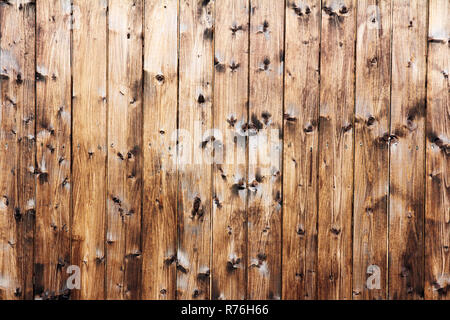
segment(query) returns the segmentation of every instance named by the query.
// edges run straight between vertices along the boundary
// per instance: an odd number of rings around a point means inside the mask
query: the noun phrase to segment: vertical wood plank
[[[178,27],[178,0],[166,0],[164,1],[145,1],[144,54],[144,138],[143,146],[144,164],[143,231],[142,229],[143,244],[142,299],[175,299],[176,286],[177,192],[176,150],[177,109]]]
[[[318,277],[318,299],[352,299],[352,205],[353,183],[353,123],[354,101],[354,57],[356,26],[356,1],[350,0],[343,1],[333,0],[322,1],[321,61],[319,148],[319,207],[318,246],[319,250],[318,263],[319,272]]]
[[[178,149],[178,192],[178,226],[179,230],[177,260],[177,291],[179,299],[208,299],[210,295],[211,224],[211,218],[212,198],[211,194],[212,176],[211,159],[213,138],[208,132],[212,127],[213,69],[214,1],[181,0],[180,6],[179,81],[179,130],[186,130],[180,133]]]
[[[36,6],[37,21],[36,50],[36,67],[37,71],[36,96],[37,120],[36,126],[37,154],[37,172],[39,177],[36,189],[36,210],[35,263],[34,269],[35,275],[35,290],[34,294],[36,299],[54,299],[60,297],[67,297],[69,293],[66,289],[66,282],[67,276],[66,269],[70,264],[70,204],[71,182],[71,66],[70,58],[71,20],[71,0],[53,0],[51,1],[37,1]]]
[[[317,251],[317,173],[319,106],[319,63],[321,6],[320,1],[310,0],[308,1],[287,1],[286,15],[285,90],[284,130],[283,209],[283,285],[282,289],[283,299],[316,299]]]
[[[214,128],[218,130],[214,143],[214,152],[213,217],[213,252],[212,299],[245,299],[246,295],[247,233],[246,200],[247,192],[245,188],[246,180],[246,137],[242,129],[247,122],[248,80],[248,61],[249,11],[248,0],[227,0],[216,3],[215,48],[214,112]]]
[[[249,152],[248,187],[249,191],[248,210],[248,299],[281,299],[281,260],[282,172],[282,138],[284,51],[284,1],[269,2],[258,0],[251,0],[250,32],[250,85],[248,133],[249,137]]]
[[[0,166],[1,173],[0,193],[0,299],[33,299],[33,244],[35,213],[35,174],[34,170],[35,154],[35,7],[34,1],[18,0],[0,4],[0,30],[1,34],[0,45],[1,50],[0,55],[1,66],[0,75],[1,86],[0,107]]]
[[[424,248],[423,243],[424,211],[424,154],[425,94],[427,27],[427,1],[423,0],[405,1],[393,1],[392,24],[392,80],[390,162],[389,236],[389,299],[419,299],[424,297]]]
[[[142,21],[143,8],[141,0],[109,0],[108,27],[108,95],[109,99],[108,108],[108,147],[107,234],[107,258],[106,262],[107,294],[107,299],[136,299],[140,297],[141,252],[140,235],[141,229],[142,143]]]
[[[73,121],[72,125],[73,145],[72,169],[73,185],[72,263],[80,267],[81,271],[81,290],[75,290],[74,297],[80,299],[105,299],[105,218],[106,194],[107,128],[106,124],[107,114],[107,12],[108,2],[104,0],[91,1],[87,0],[73,0],[73,43],[72,47],[73,107]]]
[[[429,4],[428,55],[427,117],[426,122],[427,133],[426,182],[426,214],[425,237],[426,244],[425,267],[426,276],[425,299],[450,299],[450,256],[449,252],[450,240],[450,156],[450,95],[448,78],[450,63],[450,51],[449,47],[450,31],[450,3],[445,0],[431,0]]]
[[[389,171],[389,151],[388,147],[389,137],[391,44],[390,46],[391,28],[391,6],[390,1],[358,0],[357,17],[356,72],[355,139],[354,217],[353,258],[353,299],[386,299],[387,295],[386,281],[387,275],[387,238]],[[367,288],[367,280],[371,274],[374,278]]]

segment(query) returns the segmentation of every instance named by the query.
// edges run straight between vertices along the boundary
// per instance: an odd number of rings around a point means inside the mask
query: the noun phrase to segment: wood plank
[[[354,192],[354,205],[353,268],[353,299],[386,299],[387,295],[386,281],[387,277],[387,236],[389,173],[389,151],[388,147],[390,107],[391,49],[390,39],[391,35],[391,5],[389,1],[364,0],[358,1],[357,14],[356,75],[355,137]],[[373,278],[367,287],[367,280],[372,274]]]
[[[144,186],[143,208],[143,223],[142,227],[143,245],[142,299],[175,299],[176,286],[177,216],[177,182],[176,159],[177,100],[178,36],[178,0],[165,0],[163,1],[145,1],[144,56],[144,132],[143,152],[144,156],[143,182]]]
[[[36,84],[36,97],[37,119],[36,127],[37,151],[37,169],[39,180],[36,187],[36,225],[34,269],[35,273],[35,290],[34,295],[36,299],[52,299],[69,296],[66,290],[67,268],[70,264],[70,227],[71,163],[71,66],[70,58],[71,38],[71,0],[54,0],[44,2],[39,0],[36,4],[37,26],[36,68],[39,80]]]
[[[212,197],[211,193],[212,177],[211,159],[213,139],[207,133],[212,127],[213,67],[214,1],[182,0],[180,4],[179,49],[179,129],[187,132],[189,136],[185,136],[183,132],[180,132],[178,149],[178,232],[177,273],[177,298],[182,299],[208,299],[210,295],[211,223]]]
[[[214,110],[214,128],[218,130],[214,143],[214,148],[213,217],[213,254],[212,299],[246,299],[247,232],[246,199],[247,193],[245,189],[246,173],[246,136],[242,129],[243,125],[248,122],[247,118],[248,84],[248,65],[249,9],[247,0],[228,0],[216,2],[215,47]]]
[[[283,299],[315,299],[317,291],[316,285],[317,265],[317,179],[319,104],[319,60],[321,9],[320,2],[313,0],[307,1],[287,1],[286,14],[285,91],[284,131],[283,188],[283,285],[282,289]]]
[[[141,265],[142,259],[140,238],[141,234],[142,156],[142,28],[142,20],[143,8],[141,0],[109,0],[108,27],[108,94],[109,98],[108,111],[108,149],[107,232],[107,258],[106,262],[107,294],[107,299],[136,299],[140,297],[141,274]]]
[[[81,290],[75,290],[74,297],[78,299],[105,299],[105,219],[106,193],[107,129],[106,125],[107,111],[107,1],[73,0],[73,41],[72,48],[73,106],[73,121],[72,125],[73,145],[72,171],[73,191],[72,254],[72,264],[79,266],[81,270]]]
[[[282,143],[281,139],[283,132],[282,124],[283,108],[284,36],[284,1],[278,1],[271,3],[260,0],[253,0],[251,4],[250,31],[250,77],[249,118],[248,129],[249,133],[248,208],[248,299],[281,299],[281,225],[282,208]]]
[[[1,179],[0,184],[0,299],[33,299],[33,285],[32,281],[33,267],[33,244],[35,213],[35,117],[35,6],[34,1],[18,0],[0,4],[0,31],[1,35],[0,44],[1,77],[0,102],[0,153],[4,156],[0,156]]]
[[[321,54],[320,116],[319,135],[319,209],[318,246],[319,253],[318,260],[318,299],[352,299],[352,203],[353,181],[353,130],[354,92],[354,70],[355,60],[354,56],[356,27],[356,1],[350,0],[343,1],[333,0],[325,0],[322,7]]]
[[[425,98],[427,16],[427,1],[423,0],[408,1],[403,0],[393,2],[392,15],[392,80],[390,159],[389,239],[389,299],[422,299],[424,294],[424,249],[423,238],[424,216],[424,161],[425,149],[424,132]]]
[[[429,6],[428,53],[427,101],[426,130],[427,139],[426,152],[426,190],[425,261],[425,299],[450,299],[450,256],[449,252],[450,240],[450,191],[449,187],[450,181],[450,96],[448,75],[450,64],[450,51],[449,47],[450,31],[450,3],[446,0],[430,0]]]

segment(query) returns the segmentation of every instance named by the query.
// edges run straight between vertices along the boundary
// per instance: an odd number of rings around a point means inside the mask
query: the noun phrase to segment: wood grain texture
[[[445,0],[431,0],[429,5],[428,52],[428,59],[426,133],[427,142],[426,147],[426,189],[425,202],[426,206],[425,243],[425,268],[426,272],[425,285],[425,299],[450,299],[450,256],[449,252],[450,238],[450,138],[450,96],[448,75],[450,64],[450,51],[449,47],[450,31],[450,22],[448,18],[450,14],[450,3]]]
[[[213,119],[212,109],[213,91],[213,60],[214,11],[215,5],[214,1],[180,0],[179,57],[179,130],[185,130],[179,133],[178,158],[178,237],[177,264],[177,298],[182,299],[210,299],[211,248],[212,170],[211,158],[214,139],[209,131],[212,127]]]
[[[108,29],[108,95],[109,99],[108,108],[108,161],[107,222],[107,258],[106,262],[107,284],[107,299],[136,299],[140,297],[142,260],[140,237],[141,232],[142,158],[142,17],[143,9],[141,0],[109,0]]]
[[[284,126],[283,187],[283,285],[282,289],[283,299],[316,299],[317,289],[317,173],[319,106],[319,64],[321,7],[320,2],[314,1],[287,1],[286,15],[285,92]]]
[[[70,292],[66,290],[67,268],[70,264],[70,234],[71,162],[71,60],[71,4],[69,0],[54,0],[50,1],[37,1],[36,6],[37,23],[36,46],[36,68],[37,72],[36,97],[37,123],[36,121],[37,165],[36,170],[39,179],[36,185],[36,225],[34,269],[35,275],[35,282],[34,295],[35,299],[55,299],[61,297],[67,297]]]
[[[79,266],[81,270],[81,290],[74,290],[75,299],[105,299],[105,224],[107,185],[106,181],[107,145],[107,48],[107,1],[101,0],[92,1],[84,0],[73,0],[73,28],[72,61],[73,95],[72,99],[73,113],[72,133],[73,137],[72,175],[73,185],[72,252],[72,264]]]
[[[389,237],[389,299],[422,299],[424,294],[424,193],[424,157],[425,153],[424,136],[426,62],[427,12],[427,1],[422,0],[408,1],[393,1],[392,14],[392,69],[390,161]]]
[[[279,0],[0,0],[0,299],[356,299],[449,299],[450,266],[449,261],[450,222],[449,167],[449,0]],[[80,267],[81,289],[72,288],[74,272],[72,265]]]
[[[143,145],[144,165],[143,175],[144,179],[143,214],[142,236],[143,243],[142,299],[175,299],[176,295],[177,213],[177,173],[176,169],[177,143],[177,72],[178,62],[177,58],[178,34],[178,0],[167,0],[165,1],[145,1],[144,54],[144,135]],[[153,50],[158,47],[162,50]]]
[[[212,295],[212,299],[246,299],[247,231],[246,201],[247,197],[246,183],[247,179],[246,144],[247,139],[243,128],[248,121],[247,109],[248,93],[249,11],[248,0],[228,0],[216,2],[215,33],[215,55],[214,62],[215,66],[214,89],[214,128],[218,130],[214,135],[213,207],[213,252]]]
[[[356,75],[355,137],[354,188],[354,205],[353,268],[353,299],[385,299],[387,295],[386,281],[387,277],[387,232],[388,210],[389,170],[389,125],[390,109],[391,23],[391,6],[390,1],[358,0],[357,15]],[[367,280],[372,275],[379,278],[370,282],[368,289]]]
[[[281,299],[281,249],[282,185],[282,139],[284,51],[284,15],[285,9],[283,0],[271,3],[259,0],[251,1],[250,30],[250,84],[248,133],[249,137],[248,206],[248,298],[257,300],[266,299]]]
[[[353,181],[353,121],[354,99],[354,54],[356,27],[356,1],[341,1],[329,0],[322,3],[321,60],[319,147],[319,212],[318,243],[319,251],[318,264],[319,268],[318,281],[318,299],[352,299],[352,203]]]
[[[33,267],[33,244],[35,213],[35,174],[34,170],[35,154],[35,82],[34,78],[35,62],[35,5],[33,1],[21,1],[11,1],[9,5],[0,4],[0,31],[1,35],[0,44],[1,80],[0,97],[0,151],[2,155],[0,159],[0,167],[2,175],[0,182],[0,282],[0,299],[33,299],[33,285],[32,281]]]

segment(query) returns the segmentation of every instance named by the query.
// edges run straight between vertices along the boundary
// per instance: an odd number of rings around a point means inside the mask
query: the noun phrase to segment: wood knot
[[[332,227],[331,229],[331,233],[332,233],[337,236],[338,235],[341,233],[341,229],[340,228]]]
[[[238,69],[240,65],[239,63],[235,63],[234,60],[229,66],[231,70],[231,72],[236,72],[237,68]]]
[[[165,79],[164,75],[161,74],[157,74],[155,77],[158,82],[163,83]]]
[[[205,103],[205,101],[206,101],[204,96],[201,94],[199,94],[197,101],[200,105],[201,104]]]

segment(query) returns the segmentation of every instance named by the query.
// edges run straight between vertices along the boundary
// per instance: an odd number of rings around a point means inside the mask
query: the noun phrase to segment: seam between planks
[[[216,8],[217,6],[214,2],[213,19],[213,25],[212,27],[213,31],[211,63],[212,71],[212,90],[211,101],[212,99],[211,108],[211,117],[212,129],[214,130],[215,126],[215,87],[215,70],[214,65],[215,53],[216,27]],[[209,300],[212,300],[212,284],[212,276],[213,272],[212,271],[214,267],[213,262],[213,253],[214,249],[213,245],[214,235],[213,229],[214,217],[213,201],[210,201],[210,207],[209,209],[211,214],[210,219],[210,253],[209,262],[210,276],[208,280],[209,282],[209,295],[208,293]],[[213,145],[211,152],[211,155],[213,162],[210,166],[211,175],[210,186],[210,196],[212,200],[214,198],[214,158],[215,150]],[[212,133],[214,136],[214,131]]]
[[[34,40],[35,41],[34,46],[34,75],[33,79],[34,89],[34,116],[36,120],[34,122],[34,136],[36,140],[37,134],[37,121],[38,117],[37,112],[37,90],[36,79],[35,75],[37,71],[37,12],[37,8],[35,4],[34,19],[34,31],[35,35]],[[31,287],[32,295],[32,300],[34,300],[35,294],[35,281],[34,274],[35,254],[35,250],[36,220],[37,222],[36,215],[36,210],[33,223],[33,232],[32,255],[32,269],[33,273],[32,280],[32,289]],[[37,141],[35,141],[34,146],[34,165],[36,168],[37,160]],[[37,192],[37,184],[35,178],[34,188],[34,192],[35,202],[37,205],[37,198],[36,200]],[[26,286],[26,282],[24,278],[24,286],[25,292],[27,291]]]
[[[103,235],[104,259],[104,291],[104,299],[107,299],[108,295],[108,277],[107,273],[108,257],[108,249],[105,245],[105,240],[107,239],[107,235],[109,215],[108,204],[109,181],[108,176],[109,168],[108,164],[109,164],[109,106],[110,91],[109,80],[109,38],[109,8],[110,2],[107,0],[106,15],[106,47],[105,45],[106,53],[106,116],[105,120],[106,122],[105,126],[106,134],[106,145],[105,168],[105,200],[104,204],[105,208],[105,215]],[[123,297],[123,286],[121,289],[121,297]],[[122,273],[122,285],[123,283],[124,277]]]
[[[317,137],[317,145],[316,168],[316,205],[316,225],[317,239],[315,257],[315,265],[318,266],[319,246],[319,239],[318,235],[319,225],[319,182],[318,178],[319,174],[320,152],[320,143],[321,141],[320,136],[320,132],[318,132]],[[319,6],[320,4],[319,35],[319,46],[318,69],[319,73],[318,94],[317,108],[316,113],[317,121],[317,125],[318,131],[320,128],[320,111],[321,101],[320,97],[321,87],[321,63],[322,41],[322,14],[323,1],[320,1]],[[319,277],[317,276],[318,272],[318,267],[316,271],[315,284],[315,298],[318,298],[319,290],[318,291]],[[305,249],[306,251],[306,244]]]
[[[286,59],[286,13],[287,9],[286,8],[288,0],[284,0],[283,17],[283,60],[282,91],[282,102],[281,129],[283,138],[280,144],[281,148],[280,152],[281,158],[280,165],[281,177],[282,177],[280,189],[281,191],[281,199],[284,199],[284,151],[285,133],[284,128],[285,120],[284,122],[285,106],[285,81]],[[283,296],[283,245],[284,241],[283,226],[283,218],[284,214],[283,201],[281,205],[280,224],[281,224],[280,229],[281,244],[280,245],[280,300]]]
[[[140,209],[141,213],[140,220],[140,229],[139,242],[140,252],[143,258],[143,230],[144,222],[143,224],[144,214],[144,189],[145,185],[144,178],[145,173],[144,169],[145,167],[144,144],[144,125],[145,121],[144,117],[145,99],[145,72],[144,68],[145,58],[145,23],[146,1],[142,0],[142,2],[141,33],[140,37],[142,42],[141,45],[141,68],[142,66],[141,75],[141,141],[141,149],[142,151],[140,155],[141,159],[141,188],[140,192],[141,194]],[[137,280],[141,288],[138,288],[138,295],[140,300],[142,300],[143,292],[142,288],[145,284],[143,280],[144,279],[143,272],[143,263],[141,262],[141,271],[140,279]]]
[[[389,292],[390,284],[389,268],[390,264],[389,261],[390,243],[389,239],[390,229],[390,212],[391,178],[390,180],[391,174],[391,152],[390,139],[388,142],[388,181],[387,211],[387,235],[386,239],[387,243],[386,256],[387,261],[386,274],[386,299],[389,299],[390,295],[390,290]],[[389,137],[391,136],[392,114],[391,110],[392,108],[392,81],[393,49],[393,13],[394,9],[393,4],[394,0],[391,0],[390,5],[391,10],[390,13],[391,24],[390,35],[390,98],[389,104],[388,127],[388,131]]]
[[[356,98],[357,100],[356,92],[357,56],[357,47],[358,16],[358,1],[356,1],[354,11],[355,15],[354,24],[354,35],[353,66],[353,95],[354,93],[353,102],[353,109],[352,126],[353,130],[352,139],[353,156],[352,171],[352,177],[351,216],[351,241],[350,246],[352,247],[351,262],[352,270],[350,280],[351,296],[350,294],[351,300],[355,300],[353,295],[354,283],[353,279],[354,257],[354,235],[355,203],[355,174],[356,152],[356,130],[355,126],[356,108]]]
[[[423,190],[424,195],[423,208],[423,227],[422,231],[423,235],[422,238],[423,260],[423,269],[424,271],[422,275],[423,277],[422,281],[423,285],[423,299],[426,300],[426,295],[425,290],[427,275],[426,264],[427,266],[426,251],[426,220],[427,214],[426,210],[427,196],[427,178],[426,180],[427,172],[427,126],[428,114],[427,110],[428,106],[428,62],[429,44],[428,40],[429,32],[429,25],[430,1],[428,0],[426,2],[427,6],[426,11],[426,36],[425,59],[425,93],[424,110],[425,114],[424,121],[423,148],[424,149],[423,174],[424,189]]]
[[[180,112],[179,108],[180,94],[180,34],[180,22],[181,4],[179,0],[177,2],[177,103],[176,127],[177,129],[176,152],[176,183],[176,203],[175,212],[176,236],[175,245],[176,253],[175,251],[176,262],[178,265],[178,257],[180,233],[179,222],[179,197],[178,199],[179,191],[179,184],[180,180],[179,175],[179,122],[180,117],[179,116]],[[175,300],[179,300],[178,293],[178,271],[175,267],[174,278]]]
[[[250,119],[250,87],[251,53],[251,37],[252,29],[251,31],[252,23],[251,24],[252,16],[252,0],[248,0],[248,40],[247,38],[248,45],[247,52],[248,50],[247,57],[247,103],[246,107],[247,115],[246,113],[247,118],[245,123],[249,123]],[[245,236],[246,240],[245,243],[245,299],[249,298],[248,297],[248,261],[249,263],[248,254],[248,217],[249,197],[247,192],[245,199]],[[248,186],[248,180],[250,167],[249,163],[250,155],[250,147],[249,149],[250,138],[247,133],[245,140],[245,157],[246,155],[245,164],[245,178],[247,188]]]

